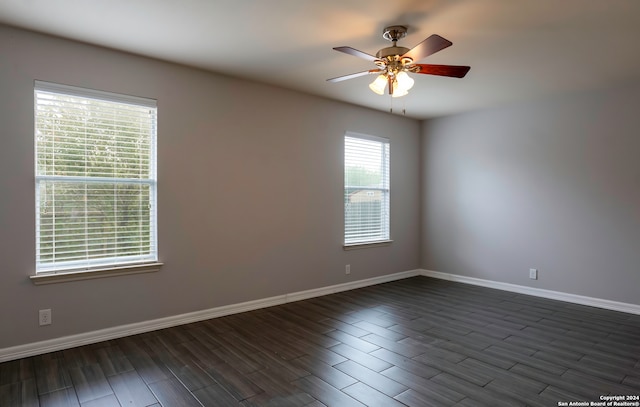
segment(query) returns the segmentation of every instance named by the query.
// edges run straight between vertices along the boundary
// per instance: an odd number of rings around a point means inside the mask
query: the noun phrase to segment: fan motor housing
[[[387,47],[379,50],[376,54],[376,58],[383,59],[389,56],[401,56],[408,52],[410,49],[405,47],[393,46],[389,47]]]

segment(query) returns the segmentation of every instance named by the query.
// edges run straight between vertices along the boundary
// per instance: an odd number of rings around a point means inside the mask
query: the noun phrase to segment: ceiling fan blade
[[[436,34],[433,34],[414,47],[401,57],[409,57],[414,61],[418,61],[444,49],[452,45],[453,43]]]
[[[413,64],[420,68],[415,73],[434,75],[452,77],[463,78],[471,68],[468,66],[440,65],[427,64]]]
[[[381,72],[383,71],[380,69],[373,69],[371,70],[365,71],[346,75],[333,78],[329,79],[326,80],[329,82],[338,82],[358,77]]]
[[[334,47],[333,49],[337,51],[341,52],[354,56],[374,62],[378,60],[375,56],[371,55],[348,46],[343,46],[341,47]]]

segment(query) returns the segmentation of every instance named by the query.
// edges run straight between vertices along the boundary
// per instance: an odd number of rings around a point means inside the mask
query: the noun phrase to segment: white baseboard
[[[561,292],[494,281],[428,270],[421,270],[420,274],[424,276],[464,283],[491,288],[518,293],[584,305],[617,311],[640,315],[640,305],[620,302],[597,298],[584,296]]]
[[[412,270],[408,271],[361,280],[330,286],[298,292],[299,293],[287,294],[287,302],[292,302],[306,299],[355,289],[378,284],[384,283],[421,275],[421,270]]]
[[[330,294],[364,287],[416,276],[421,274],[421,270],[411,270],[403,272],[314,289],[235,304],[147,321],[119,326],[22,345],[0,349],[0,362],[8,361],[99,342],[176,326],[258,309]]]

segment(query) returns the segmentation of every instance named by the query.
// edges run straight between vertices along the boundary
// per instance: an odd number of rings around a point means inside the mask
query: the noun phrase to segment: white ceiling
[[[401,24],[409,26],[409,34],[398,44],[410,48],[435,32],[453,42],[452,46],[422,61],[437,64],[470,65],[471,70],[465,79],[458,79],[415,74],[416,84],[407,97],[393,100],[394,112],[405,108],[407,116],[425,118],[587,89],[601,88],[640,78],[640,0],[159,0],[0,0],[0,22],[15,26],[271,84],[389,112],[391,97],[374,95],[367,87],[373,76],[366,76],[339,83],[328,83],[325,79],[375,68],[371,62],[331,50],[337,46],[350,46],[371,54],[391,44],[381,37],[384,26]]]

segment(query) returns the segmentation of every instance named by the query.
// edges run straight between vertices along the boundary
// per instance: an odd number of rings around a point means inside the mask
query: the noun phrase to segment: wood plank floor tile
[[[259,398],[264,397],[260,402],[275,405],[279,405],[295,407],[302,407],[316,400],[307,393],[272,372],[273,371],[265,370],[250,374],[249,379],[265,391],[262,393],[247,400],[255,399],[254,404]]]
[[[196,364],[194,363],[191,365],[185,365],[178,367],[174,367],[170,368],[172,372],[183,384],[189,391],[193,391],[215,384],[215,380]]]
[[[486,388],[472,383],[448,373],[443,373],[432,378],[431,381],[466,395],[471,398],[486,404],[502,407],[513,407],[520,406],[524,407],[526,404],[504,394],[499,392],[490,390]]]
[[[224,363],[211,368],[207,368],[206,372],[238,400],[243,400],[259,394],[264,391],[254,383],[244,374],[235,369],[231,365]]]
[[[524,391],[533,394],[538,394],[548,386],[547,383],[542,382],[502,369],[490,364],[470,358],[468,358],[459,363],[459,365],[476,372],[489,376],[493,379],[491,382],[498,380],[505,384],[508,384],[521,391]]]
[[[156,381],[165,380],[173,376],[167,366],[159,360],[150,356],[142,342],[142,338],[131,337],[119,340],[118,344],[127,358],[140,376],[148,384],[152,383]]]
[[[334,365],[348,360],[348,359],[328,349],[323,348],[309,344],[305,346],[304,342],[301,342],[305,351],[307,355],[324,362],[330,365]]]
[[[26,359],[15,360],[3,363],[0,363],[0,386],[7,384],[17,383],[29,379],[35,378],[35,374],[33,358]]]
[[[264,367],[257,371],[272,371],[284,380],[291,381],[309,375],[309,372],[291,362],[291,360],[284,360],[278,355],[268,352],[260,352],[251,356]]]
[[[491,407],[491,406],[473,399],[469,398],[466,398],[461,401],[453,405],[453,407]]]
[[[539,347],[526,346],[516,343],[508,342],[509,337],[510,338],[514,336],[512,335],[504,339],[499,339],[490,337],[484,334],[477,332],[473,332],[469,334],[468,333],[467,338],[472,340],[476,340],[490,344],[483,349],[484,350],[491,346],[498,346],[504,349],[527,356],[531,356],[541,349]],[[540,346],[545,346],[539,342]]]
[[[279,314],[286,318],[291,322],[295,322],[299,326],[305,329],[318,334],[322,334],[335,329],[331,326],[319,323],[314,319],[310,318],[308,314],[304,310],[297,307],[298,303],[292,304],[285,304],[282,309],[279,310]],[[319,318],[324,320],[324,317]]]
[[[407,338],[407,335],[394,331],[388,328],[382,327],[378,325],[371,323],[367,321],[361,321],[353,325],[357,327],[369,332],[369,334],[374,334],[389,340],[396,341],[396,342],[401,340]]]
[[[205,407],[236,407],[240,406],[240,402],[235,398],[221,386],[218,383],[210,386],[196,390],[193,393],[197,400]]]
[[[240,407],[305,407],[309,405],[309,403],[305,403],[295,395],[284,394],[274,396],[266,393],[262,393],[240,402]],[[309,396],[312,400],[316,401],[313,397]]]
[[[406,405],[410,407],[448,407],[453,406],[455,402],[448,400],[439,398],[432,395],[426,395],[418,392],[412,389],[408,389],[408,390],[394,397],[397,400]]]
[[[381,347],[355,336],[351,335],[339,330],[329,332],[325,335],[337,340],[341,343],[345,344],[362,352],[367,353],[374,351]],[[371,335],[366,332],[362,337],[369,335]]]
[[[295,337],[291,339],[295,342],[301,341],[313,344],[321,347],[326,348],[336,345],[341,342],[337,340],[326,335],[318,334],[303,327],[299,326],[294,328],[288,328],[287,332],[292,334]]]
[[[373,301],[373,305],[372,309],[380,311],[388,315],[395,317],[399,317],[398,321],[410,321],[419,318],[421,315],[421,313],[413,309],[405,304],[404,306],[400,303],[392,304],[389,300],[389,304],[380,304],[385,298],[379,298]]]
[[[133,407],[143,407],[148,406],[157,402],[157,400],[145,383],[135,370],[115,375],[107,378],[117,398],[122,406]]]
[[[627,364],[633,364],[637,362],[637,357],[631,356],[621,355],[603,350],[597,349],[594,344],[587,343],[586,341],[578,341],[576,340],[563,338],[563,339],[552,340],[551,345],[561,349],[567,349],[576,351],[592,357],[605,359],[615,363],[624,365]]]
[[[226,362],[213,351],[218,345],[213,346],[209,343],[204,343],[200,340],[196,340],[192,341],[186,342],[177,345],[176,347],[181,354],[183,361],[186,359],[204,366],[205,367],[210,367],[222,363]]]
[[[63,355],[62,359],[64,359],[66,369],[68,369],[93,365],[98,363],[96,352],[89,346],[83,346],[69,349],[62,351]]]
[[[403,333],[403,332],[395,327],[399,326],[419,333],[425,333],[426,331],[437,327],[437,324],[428,320],[426,317],[421,317],[416,319],[408,321],[405,321],[401,323],[393,325],[387,328],[388,329]]]
[[[578,381],[567,380],[558,375],[554,375],[544,371],[525,365],[520,364],[518,363],[511,368],[510,371],[553,386],[561,390],[581,396],[582,400],[596,400],[602,393],[596,389],[577,382]]]
[[[168,379],[154,382],[148,385],[154,395],[163,406],[199,407],[201,407],[201,405],[193,395],[175,378]]]
[[[7,407],[39,407],[39,402],[35,379],[27,379],[27,380],[10,383],[0,386],[0,406]]]
[[[365,405],[325,382],[314,376],[309,376],[295,381],[294,384],[329,407],[335,406],[346,407],[364,407]]]
[[[428,358],[432,357],[447,361],[455,364],[460,362],[468,357],[466,354],[444,348],[439,346],[439,344],[432,345],[434,346],[425,347],[425,349],[420,355],[415,357],[416,361],[420,358]]]
[[[419,343],[396,341],[385,338],[372,333],[373,334],[366,335],[360,338],[365,341],[380,347],[410,358],[421,354],[430,349],[429,346]]]
[[[363,319],[362,318],[353,316],[353,310],[348,307],[342,306],[335,306],[326,301],[324,297],[320,297],[316,298],[312,298],[303,305],[312,311],[329,319],[336,320],[351,325]]]
[[[341,389],[353,384],[358,381],[351,376],[334,367],[324,363],[320,360],[305,356],[292,361],[293,364],[298,366],[309,372],[316,377],[326,382],[337,389]]]
[[[66,389],[58,390],[44,394],[39,396],[40,406],[43,407],[78,407],[80,406],[75,390],[72,388],[64,388]]]
[[[38,394],[40,395],[68,388],[72,386],[71,379],[64,365],[64,361],[57,357],[48,357],[49,355],[35,357],[34,362],[34,367],[36,374],[36,379]]]
[[[525,388],[519,386],[522,382],[507,380],[502,380],[498,379],[492,381],[484,387],[487,391],[491,391],[498,395],[512,398],[522,403],[528,407],[549,407],[549,401],[543,398],[536,392],[532,392]]]
[[[624,367],[610,366],[594,363],[584,363],[568,358],[563,357],[563,353],[557,352],[540,351],[533,355],[533,357],[539,359],[554,363],[555,364],[591,375],[591,376],[603,378],[613,382],[620,382],[624,379],[627,370]]]
[[[396,324],[386,329],[404,335],[408,338],[411,338],[425,345],[432,344],[441,341],[441,339],[433,336],[429,335],[423,331],[418,331],[408,327],[404,325]]]
[[[120,348],[117,345],[107,346],[95,350],[96,358],[103,371],[106,376],[111,376],[133,370],[134,368],[130,361],[126,357]]]
[[[381,349],[373,352],[371,355],[387,362],[391,366],[399,367],[406,371],[424,378],[430,378],[442,372],[437,369],[424,364],[417,361],[392,352],[385,349]]]
[[[638,392],[640,392],[640,375],[638,376],[630,376],[628,375],[623,379],[622,384],[623,384],[632,388],[638,389]]]
[[[622,394],[627,395],[636,393],[640,390],[629,386],[601,378],[571,369],[569,369],[561,376],[563,380],[578,383],[582,385],[590,387],[590,388],[599,390],[603,394],[609,392],[613,394]]]
[[[586,354],[566,348],[562,348],[555,346],[552,344],[545,343],[528,338],[524,338],[516,335],[512,335],[503,341],[506,344],[519,346],[524,350],[520,352],[531,356],[540,351],[555,352],[562,356],[562,357],[576,360],[580,360]]]
[[[70,375],[80,403],[82,404],[89,401],[107,396],[113,393],[110,385],[101,369],[99,364],[95,364],[73,368],[69,370]]]
[[[248,374],[264,368],[264,366],[259,363],[248,355],[238,351],[237,349],[230,347],[225,347],[224,345],[211,351],[216,355],[216,357],[224,361],[224,364],[232,366],[238,371],[243,374]],[[219,366],[223,364],[216,364],[208,368],[214,370]]]
[[[375,357],[369,354],[344,344],[340,344],[330,348],[333,352],[337,353],[346,358],[354,361],[372,370],[379,372],[392,366],[391,364]]]
[[[458,392],[424,377],[414,374],[396,366],[393,367],[382,372],[383,375],[393,380],[402,384],[423,395],[438,401],[450,405],[458,401],[462,400],[465,396],[462,392]]]
[[[122,407],[115,395],[112,394],[98,399],[96,399],[83,403],[81,403],[81,407]]]
[[[489,364],[507,370],[516,364],[517,362],[500,356],[478,351],[457,343],[451,342],[440,342],[435,345],[439,348],[450,350],[460,354],[464,354],[466,356]]]
[[[371,387],[376,389],[390,397],[393,397],[409,389],[408,387],[388,378],[381,374],[349,360],[335,366],[335,368],[345,373],[351,377]]]
[[[540,397],[549,401],[550,404],[557,405],[559,401],[563,401],[567,402],[572,401],[584,401],[588,399],[585,396],[576,394],[566,390],[558,388],[554,386],[548,386],[545,390],[540,393]]]
[[[557,364],[521,354],[499,346],[492,345],[483,351],[488,354],[497,356],[541,370],[545,371],[552,374],[559,375],[563,374],[567,369],[567,368]]]
[[[385,394],[361,382],[359,382],[343,389],[343,392],[347,394],[369,407],[406,407],[403,403],[393,399]]]
[[[363,329],[359,328],[354,325],[346,323],[342,321],[330,318],[327,318],[320,321],[323,325],[334,329],[325,333],[325,335],[335,338],[333,335],[336,333],[344,333],[357,338],[366,335],[370,333]]]
[[[553,332],[547,327],[540,328],[535,326],[533,323],[517,333],[517,336],[533,340],[542,342],[551,343],[559,339],[564,338],[564,333]],[[586,346],[591,347],[596,343],[594,341],[589,343],[585,343]]]
[[[470,383],[475,384],[479,386],[483,386],[490,382],[493,378],[488,374],[472,370],[438,357],[430,355],[425,353],[413,359],[426,365],[465,380]]]

